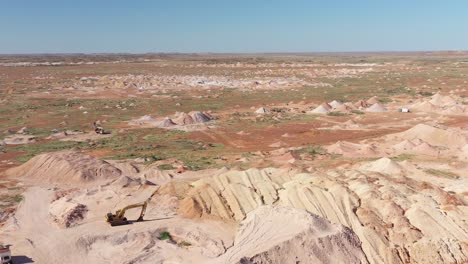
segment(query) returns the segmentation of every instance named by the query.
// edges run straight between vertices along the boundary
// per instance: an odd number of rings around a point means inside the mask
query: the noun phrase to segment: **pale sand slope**
[[[113,166],[109,163],[81,153],[70,151],[60,151],[62,152],[47,153],[36,156],[21,166],[8,170],[6,174],[10,176],[18,177],[18,176],[27,178],[30,182],[42,183],[51,182],[77,186],[90,185],[94,185],[106,182],[110,180],[115,179],[122,175],[121,170]]]
[[[362,243],[362,248],[370,263],[449,263],[468,261],[468,225],[466,221],[468,210],[465,194],[466,189],[452,189],[448,191],[426,180],[432,178],[422,171],[416,170],[404,162],[399,164],[384,159],[370,164],[363,163],[354,168],[347,167],[312,174],[276,169],[232,171],[201,179],[192,184],[193,188],[187,192],[189,196],[180,203],[179,213],[191,217],[215,217],[241,221],[249,212],[262,205],[280,204],[301,208],[325,218],[334,223],[339,223],[351,228],[358,236]],[[466,174],[458,179],[441,178],[439,182],[453,186],[466,184]]]
[[[371,157],[394,156],[399,155],[404,153],[417,155],[448,158],[457,157],[461,160],[464,160],[465,154],[464,146],[468,143],[468,132],[460,128],[456,128],[440,126],[433,126],[425,124],[419,124],[400,133],[396,133],[377,138],[367,140],[363,140],[358,143],[354,143],[343,141],[339,141],[331,145],[325,147],[328,152],[342,155],[345,157]]]
[[[247,214],[246,219],[242,221],[233,246],[225,253],[210,263],[286,263],[368,263],[361,248],[359,238],[348,228],[341,225],[333,224],[323,218],[311,214],[304,210],[287,207],[262,206]]]

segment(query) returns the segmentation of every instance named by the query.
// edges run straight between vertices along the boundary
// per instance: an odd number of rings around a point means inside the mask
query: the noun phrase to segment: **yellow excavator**
[[[129,205],[121,209],[117,210],[115,214],[109,213],[107,213],[106,217],[106,221],[112,226],[116,226],[129,224],[130,223],[125,216],[125,214],[126,210],[141,207],[142,209],[139,217],[136,221],[138,222],[143,221],[143,218],[145,214],[148,203],[151,201],[152,197],[156,194],[159,189],[158,187],[151,195],[148,199],[141,203]]]

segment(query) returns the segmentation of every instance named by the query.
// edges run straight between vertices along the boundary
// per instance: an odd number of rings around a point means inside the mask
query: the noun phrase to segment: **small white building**
[[[401,108],[400,107],[399,112],[405,113],[409,113],[410,111],[410,109],[406,108]]]

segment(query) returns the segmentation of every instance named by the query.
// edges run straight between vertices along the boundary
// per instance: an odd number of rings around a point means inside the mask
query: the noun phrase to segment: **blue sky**
[[[235,1],[213,0],[169,0],[165,1],[123,0],[0,0],[0,53],[73,53],[124,52],[137,53],[152,52],[304,52],[345,51],[398,51],[431,50],[468,50],[468,1],[464,0],[387,0],[331,0],[327,1],[301,0],[239,0]]]

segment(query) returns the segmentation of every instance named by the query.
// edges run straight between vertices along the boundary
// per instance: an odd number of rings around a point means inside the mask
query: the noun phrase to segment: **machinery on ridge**
[[[130,209],[141,207],[142,209],[139,217],[136,221],[138,222],[143,221],[143,218],[145,214],[146,210],[148,204],[156,193],[158,192],[159,188],[152,193],[148,199],[141,203],[133,204],[127,206],[123,208],[118,210],[113,214],[110,212],[106,214],[106,222],[107,222],[112,226],[116,226],[130,224],[129,220],[125,217],[125,212]]]

